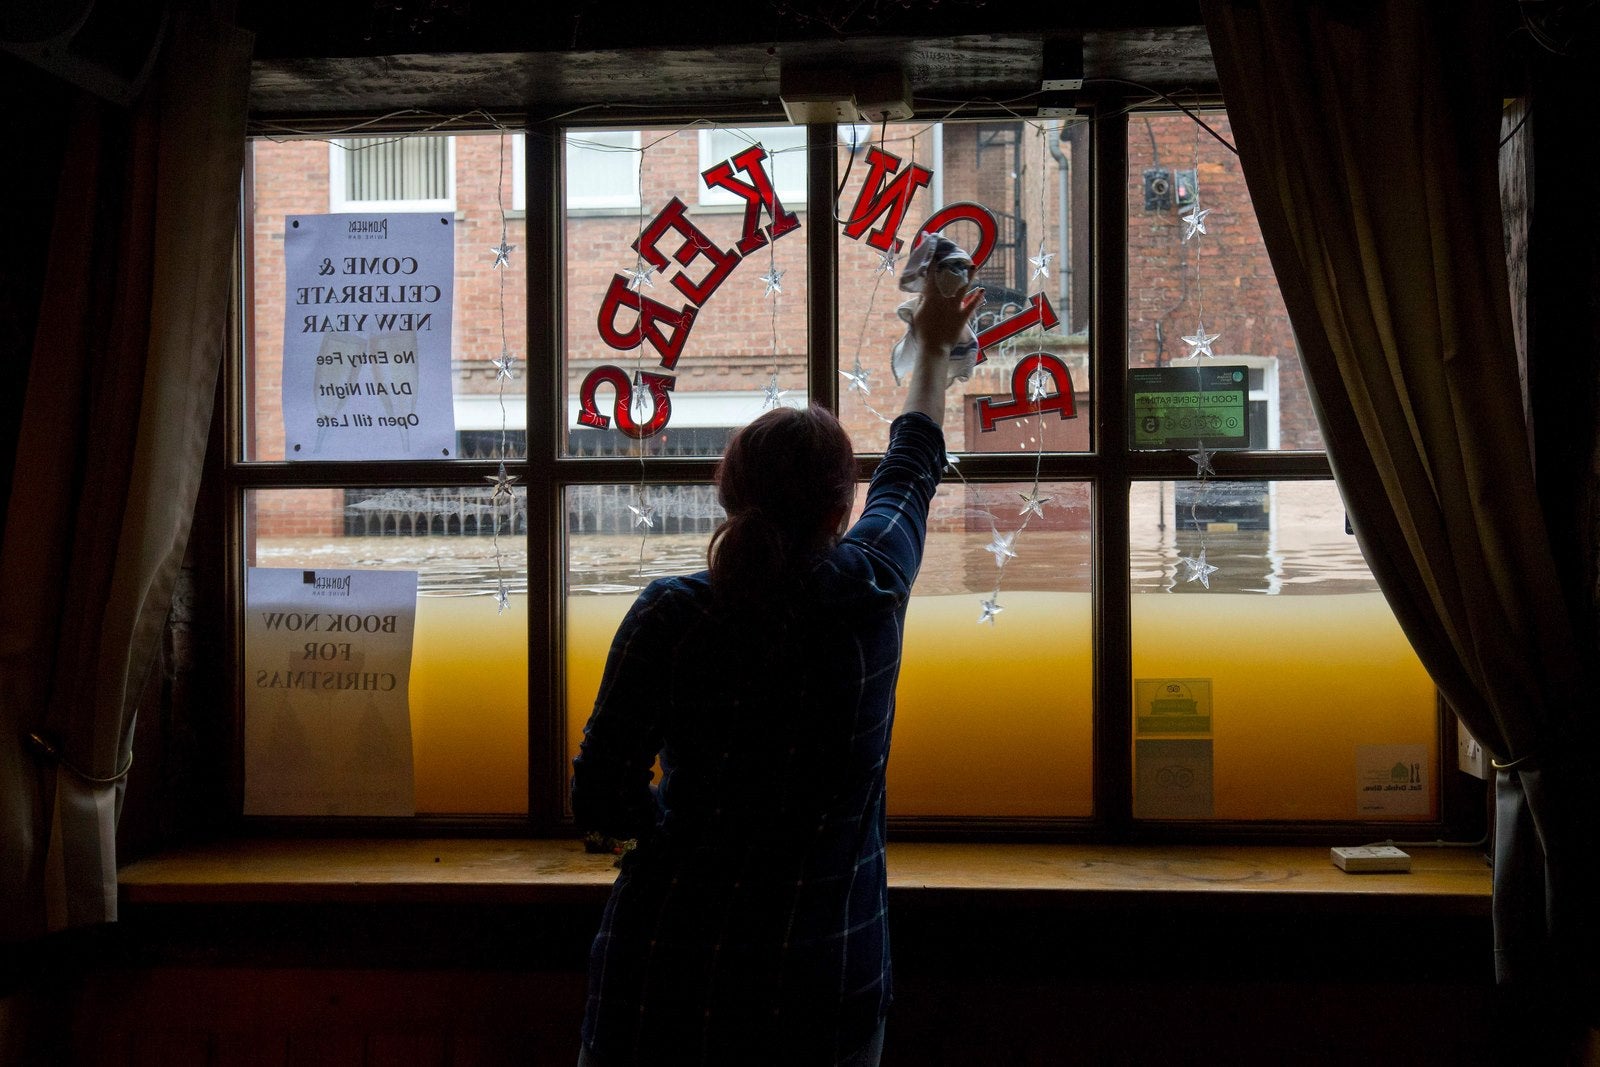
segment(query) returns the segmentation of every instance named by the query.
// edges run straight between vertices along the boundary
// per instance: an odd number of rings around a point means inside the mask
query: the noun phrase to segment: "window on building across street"
[[[704,170],[759,145],[765,154],[764,165],[778,199],[786,205],[801,205],[806,200],[806,173],[805,130],[800,127],[763,127],[759,128],[712,128],[699,130],[700,167]],[[700,205],[741,206],[746,202],[724,187],[703,185],[696,191]]]
[[[330,212],[455,210],[455,165],[454,138],[442,135],[383,135],[367,137],[336,138],[328,144],[329,176],[327,199]]]
[[[569,132],[566,142],[566,201],[569,209],[637,209],[640,203],[641,159],[639,132],[630,130],[588,130]]]
[[[256,141],[247,209],[252,334],[232,381],[236,448],[228,466],[241,592],[246,815],[440,815],[564,824],[567,775],[618,619],[652,576],[702,569],[707,538],[721,517],[711,478],[729,436],[772,404],[825,403],[840,413],[868,473],[905,396],[888,357],[902,331],[897,270],[922,226],[935,226],[980,259],[982,360],[953,390],[944,428],[951,459],[933,509],[926,559],[908,612],[888,801],[897,827],[1191,835],[1241,827],[1304,837],[1363,824],[1376,835],[1444,829],[1439,702],[1348,531],[1288,321],[1219,108],[1188,115],[1106,99],[1083,122],[998,116],[840,128],[834,143],[806,144],[808,129],[747,123],[392,137],[388,158],[421,159],[412,141],[451,145],[450,212],[402,185],[398,208],[353,195],[348,162],[324,178],[316,160],[360,155],[316,141]],[[402,575],[398,608],[340,610],[314,598],[345,575]],[[525,203],[559,203],[559,261],[529,245]],[[385,704],[383,650],[401,644],[409,656],[403,695]],[[834,204],[807,203],[808,168],[822,168],[809,187],[839,190]],[[314,216],[343,203],[337,224]],[[527,285],[556,270],[561,285]]]

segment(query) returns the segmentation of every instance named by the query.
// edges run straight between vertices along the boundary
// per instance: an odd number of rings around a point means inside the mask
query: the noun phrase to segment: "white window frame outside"
[[[382,200],[352,200],[345,193],[347,182],[347,163],[350,152],[338,138],[329,143],[329,209],[331,213],[369,212],[374,211],[393,212],[456,211],[456,148],[454,136],[447,140],[448,165],[447,174],[447,193],[446,197]]]
[[[769,127],[725,127],[699,130],[700,173],[753,144],[762,143],[768,150],[767,166],[777,199],[788,209],[806,203],[806,129],[802,126],[773,126]],[[721,187],[707,188],[701,181],[698,192],[698,204],[702,206],[744,206],[746,200]],[[719,134],[734,138],[738,143],[728,151],[718,150]],[[771,146],[773,132],[781,133],[786,139],[799,138],[797,143]],[[737,171],[735,176],[745,180]]]
[[[575,130],[566,133],[564,162],[566,181],[566,206],[568,210],[584,210],[617,212],[638,210],[640,206],[639,160],[640,134],[638,130]],[[583,154],[597,160],[615,161],[615,167],[627,167],[629,193],[608,192],[598,193],[584,191],[589,183],[573,180],[574,143]],[[619,139],[611,150],[584,149],[582,141],[597,140],[602,143],[609,138]],[[525,196],[522,184],[514,186],[514,205]],[[520,149],[516,156],[521,160]]]

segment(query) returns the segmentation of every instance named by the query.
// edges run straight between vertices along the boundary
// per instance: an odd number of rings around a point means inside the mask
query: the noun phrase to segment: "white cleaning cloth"
[[[974,267],[970,255],[949,239],[939,235],[924,232],[919,235],[898,281],[898,287],[905,292],[921,294],[930,280],[943,296],[951,296],[966,290],[970,284]],[[892,349],[891,367],[897,384],[909,376],[918,359],[918,343],[909,328],[921,295],[900,304],[896,313],[908,326],[907,331]],[[969,325],[964,338],[954,346],[949,356],[947,384],[969,378],[976,363],[978,346],[976,334]]]

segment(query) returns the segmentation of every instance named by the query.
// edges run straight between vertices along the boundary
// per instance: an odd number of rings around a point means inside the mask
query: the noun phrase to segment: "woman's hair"
[[[819,552],[834,544],[839,523],[854,503],[855,463],[851,439],[833,414],[814,403],[806,408],[779,407],[762,415],[733,435],[716,470],[717,497],[728,515],[711,536],[708,553],[712,590],[723,603],[745,603],[764,600],[777,594]]]

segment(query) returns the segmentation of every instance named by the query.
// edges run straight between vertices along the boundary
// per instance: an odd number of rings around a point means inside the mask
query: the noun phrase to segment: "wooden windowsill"
[[[1413,848],[1411,872],[1402,874],[1347,874],[1331,864],[1326,846],[1159,846],[895,842],[888,849],[891,898],[931,902],[1107,907],[1146,905],[1309,911],[1488,915],[1492,880],[1480,850],[1469,848]],[[352,839],[244,839],[168,852],[129,864],[118,875],[125,904],[536,903],[602,901],[616,873],[612,856],[587,853],[577,840]]]

